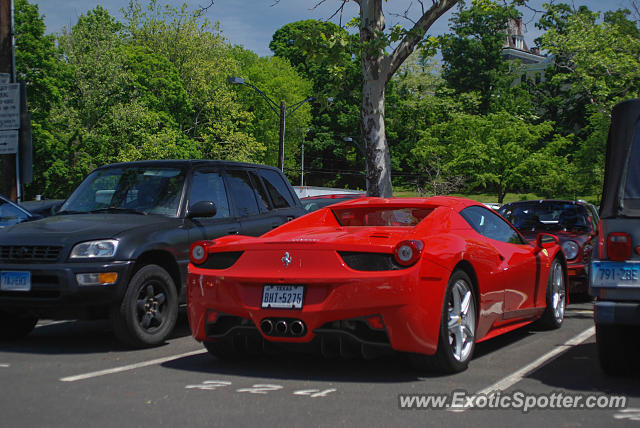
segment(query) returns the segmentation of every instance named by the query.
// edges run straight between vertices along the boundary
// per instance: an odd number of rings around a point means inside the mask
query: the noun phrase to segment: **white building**
[[[510,20],[507,30],[507,35],[503,49],[503,55],[506,60],[519,60],[522,65],[522,76],[513,83],[516,84],[521,83],[525,80],[530,80],[536,83],[544,81],[545,70],[553,63],[553,56],[541,55],[538,47],[528,48],[524,39],[522,28],[522,18]]]

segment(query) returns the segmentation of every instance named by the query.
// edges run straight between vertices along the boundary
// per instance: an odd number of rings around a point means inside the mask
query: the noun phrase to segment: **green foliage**
[[[257,141],[262,142],[266,149],[259,161],[274,166],[278,164],[280,111],[280,102],[284,101],[289,112],[286,117],[285,138],[285,168],[289,171],[299,171],[300,142],[311,120],[310,103],[303,103],[294,112],[289,108],[304,100],[312,94],[312,82],[300,76],[292,67],[287,60],[279,57],[260,57],[250,52],[245,52],[242,56],[239,73],[250,83],[261,90],[268,97],[278,105],[273,107],[267,100],[254,90],[246,85],[236,87],[237,97],[244,109],[253,115],[251,131]]]
[[[313,82],[312,95],[318,100],[311,105],[312,120],[305,135],[299,134],[298,142],[305,138],[305,167],[307,184],[354,188],[363,185],[364,161],[356,145],[342,142],[343,136],[359,140],[359,113],[361,97],[362,77],[359,42],[358,38],[333,23],[314,20],[305,20],[287,24],[274,33],[270,46],[276,57],[285,58],[301,75]],[[334,100],[329,104],[323,101],[330,98]]]
[[[470,7],[466,8],[462,5],[451,21],[451,29],[455,32],[441,37],[441,49],[444,65],[442,74],[449,87],[455,89],[457,93],[467,93],[474,92],[478,94],[481,100],[481,110],[484,114],[490,110],[491,98],[495,93],[497,88],[508,88],[513,79],[509,73],[509,65],[502,55],[508,20],[519,16],[517,10],[512,6],[504,6],[493,0],[473,0]]]
[[[519,170],[526,176],[526,180],[524,188],[533,189],[544,198],[556,198],[564,196],[572,198],[578,194],[579,186],[576,168],[576,164],[569,159],[567,155],[564,154],[571,143],[570,139],[556,134],[551,142],[538,151],[533,153],[519,166]]]
[[[566,17],[560,26],[551,28],[541,37],[542,47],[561,58],[558,64],[559,72],[552,77],[556,82],[570,86],[569,96],[585,96],[589,103],[606,113],[619,101],[640,95],[640,40],[635,24],[627,19],[624,12],[620,12],[607,15],[607,20],[597,23],[599,14],[592,12],[584,7]]]
[[[434,158],[439,158],[444,166],[445,170],[451,174],[466,177],[468,189],[487,188],[495,188],[499,203],[504,197],[505,193],[522,187],[528,180],[528,170],[523,166],[531,154],[533,146],[552,131],[552,125],[548,123],[534,125],[503,111],[484,115],[472,115],[465,113],[453,113],[450,120],[433,126],[428,129],[412,153],[425,163],[433,162]]]
[[[58,144],[58,134],[53,123],[53,112],[63,100],[66,92],[71,83],[71,76],[69,68],[62,60],[61,52],[56,48],[54,36],[45,35],[45,26],[37,6],[29,4],[26,0],[14,0],[14,16],[16,45],[15,58],[17,80],[26,82],[28,105],[32,118],[32,139],[34,143],[34,182],[27,189],[27,195],[44,194],[48,196],[53,196],[54,192],[47,188],[47,181],[38,179],[45,175],[52,161],[50,149]]]
[[[249,86],[231,86],[227,81],[228,76],[241,76],[276,102],[292,106],[312,95],[315,99],[290,112],[286,120],[285,170],[294,182],[300,170],[300,145],[304,139],[306,184],[363,189],[365,164],[360,149],[363,66],[361,56],[389,58],[388,48],[407,38],[418,38],[420,51],[410,56],[386,84],[385,121],[395,185],[417,188],[426,193],[490,191],[499,200],[509,192],[531,192],[542,197],[570,197],[600,193],[610,109],[617,101],[640,96],[640,31],[625,9],[599,15],[582,6],[577,9],[562,3],[549,4],[536,25],[545,32],[539,39],[543,49],[554,55],[555,63],[541,83],[514,84],[514,76],[521,75],[523,64],[505,61],[502,54],[507,19],[519,16],[513,6],[496,0],[476,0],[464,3],[452,19],[451,33],[438,39],[396,26],[370,34],[365,40],[330,22],[307,20],[290,23],[276,31],[269,45],[275,56],[262,58],[252,52],[226,42],[217,23],[210,23],[185,5],[176,7],[154,0],[131,0],[120,23],[100,5],[78,18],[78,23],[56,35],[47,35],[37,7],[24,0],[15,0],[16,63],[18,79],[26,82],[33,127],[35,182],[27,188],[27,198],[39,193],[51,197],[65,197],[90,170],[108,162],[166,158],[217,158],[277,164],[279,116],[265,100]],[[442,49],[443,69],[431,59],[437,47]],[[360,29],[358,17],[350,25]],[[356,143],[345,142],[342,137],[351,137]]]
[[[182,130],[193,142],[204,157],[251,161],[261,161],[265,148],[263,142],[257,141],[252,134],[252,116],[238,104],[234,90],[227,83],[227,77],[238,75],[239,67],[232,47],[227,44],[221,34],[217,23],[213,25],[201,17],[197,11],[190,12],[185,4],[179,8],[168,5],[162,5],[156,0],[149,0],[145,8],[138,0],[133,0],[125,12],[125,26],[131,44],[143,46],[152,52],[165,58],[173,64],[189,98],[191,111],[186,121],[178,121]],[[244,147],[238,148],[232,146],[240,142]]]
[[[101,5],[79,17],[77,23],[56,36],[44,36],[44,23],[36,7],[28,4],[26,0],[16,0],[17,67],[19,76],[28,82],[29,107],[33,115],[36,181],[28,190],[28,194],[43,193],[49,197],[65,197],[90,170],[100,165],[117,161],[172,158],[217,158],[247,161],[266,161],[266,141],[258,141],[255,135],[264,136],[263,127],[256,127],[252,110],[226,82],[227,77],[238,73],[241,67],[233,49],[224,39],[217,28],[184,6],[177,8],[151,0],[143,6],[136,0],[130,2],[123,23],[118,22]],[[286,76],[285,80],[277,80],[273,85],[287,87],[285,100],[308,94],[308,85],[292,85],[295,73],[287,63],[268,69],[273,75]],[[308,111],[301,109],[292,125],[301,129],[309,120]]]

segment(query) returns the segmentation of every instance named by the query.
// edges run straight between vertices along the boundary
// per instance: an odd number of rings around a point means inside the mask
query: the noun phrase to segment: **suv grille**
[[[16,245],[11,246],[0,246],[0,260],[6,262],[6,261],[17,262],[56,262],[62,249],[62,246],[38,246]]]

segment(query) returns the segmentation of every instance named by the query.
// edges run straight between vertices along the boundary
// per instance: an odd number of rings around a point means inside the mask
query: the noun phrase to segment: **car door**
[[[278,225],[283,224],[297,217],[306,213],[299,202],[295,193],[289,184],[283,174],[276,170],[263,168],[257,171],[269,196],[271,201],[272,211],[273,216],[277,219]]]
[[[192,174],[190,183],[187,203],[189,207],[200,201],[210,201],[214,202],[217,211],[215,217],[199,218],[193,218],[186,221],[190,226],[189,236],[191,242],[203,239],[214,239],[226,235],[240,233],[240,223],[231,209],[222,171],[217,168],[204,168],[195,170]]]
[[[271,210],[271,202],[254,170],[242,168],[227,168],[225,176],[234,210],[237,214],[240,227],[240,234],[251,236],[259,236],[268,231],[278,226],[281,223]]]
[[[502,261],[500,269],[500,281],[505,284],[504,303],[504,318],[518,317],[522,311],[535,307],[536,285],[538,281],[537,276],[539,269],[534,251],[534,247],[526,242],[517,231],[504,220],[489,209],[478,206],[471,206],[460,213],[476,231],[488,239],[490,244],[499,252]]]

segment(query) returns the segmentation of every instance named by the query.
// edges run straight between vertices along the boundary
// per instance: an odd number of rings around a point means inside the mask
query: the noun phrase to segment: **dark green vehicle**
[[[176,323],[179,303],[183,299],[190,242],[233,234],[257,236],[306,213],[287,179],[278,169],[262,165],[221,161],[189,160],[169,161],[148,161],[113,164],[96,169],[76,189],[53,216],[6,227],[0,235],[0,340],[21,338],[33,329],[39,318],[58,319],[91,319],[110,318],[116,336],[125,343],[137,347],[157,345],[164,342]]]

